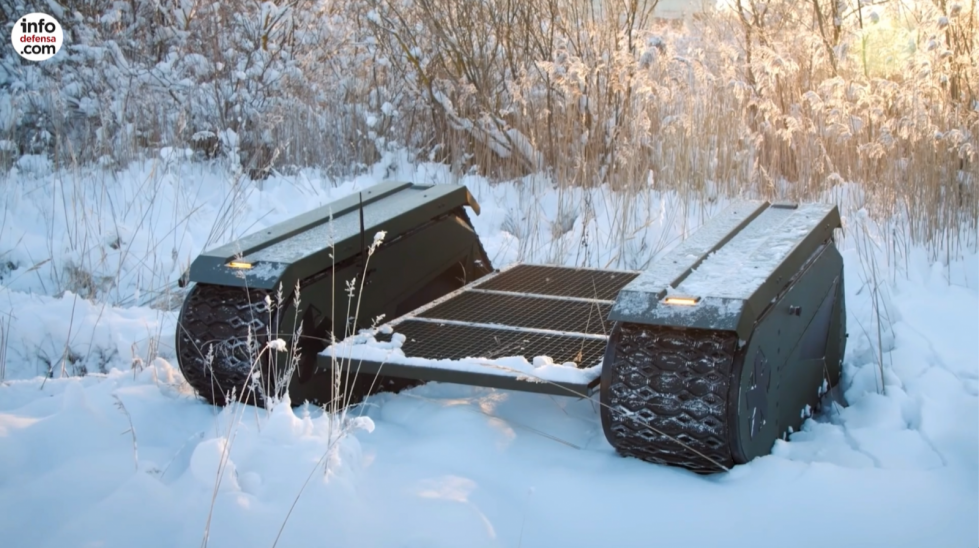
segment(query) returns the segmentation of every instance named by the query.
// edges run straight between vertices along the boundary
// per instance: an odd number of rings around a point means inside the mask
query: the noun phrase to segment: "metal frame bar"
[[[408,321],[414,321],[426,323],[445,325],[453,325],[469,327],[475,327],[501,331],[517,332],[566,337],[571,337],[590,340],[606,340],[609,338],[605,335],[593,334],[577,332],[563,331],[535,328],[514,326],[502,324],[495,324],[436,318],[414,317],[409,318],[403,318],[401,322]]]
[[[577,302],[589,304],[606,305],[613,305],[615,300],[608,300],[578,297],[573,297],[532,293],[522,292],[515,292],[476,288],[469,289],[468,293],[479,293],[503,296],[515,296],[551,300],[556,300],[568,302]]]

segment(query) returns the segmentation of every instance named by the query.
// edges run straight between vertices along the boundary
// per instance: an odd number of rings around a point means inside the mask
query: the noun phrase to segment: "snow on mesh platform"
[[[405,335],[396,332],[392,334],[390,341],[379,341],[371,332],[363,332],[330,346],[322,352],[322,355],[334,357],[342,363],[347,362],[355,364],[361,361],[383,364],[393,364],[405,366],[427,367],[454,371],[512,377],[530,382],[549,382],[574,384],[587,386],[601,375],[601,364],[579,369],[574,362],[556,363],[549,357],[543,356],[534,357],[531,362],[522,356],[511,356],[488,359],[473,357],[461,359],[435,359],[406,356],[402,348],[406,339]]]
[[[581,369],[601,362],[607,342],[606,336],[584,337],[575,334],[550,331],[542,332],[518,328],[472,324],[423,321],[408,319],[396,323],[395,330],[407,338],[401,347],[407,356],[421,356],[432,359],[448,359],[455,360],[476,357],[488,359],[510,356],[538,357],[547,356],[560,363],[575,363]]]
[[[702,264],[676,288],[676,293],[703,297],[707,296],[746,299],[751,296],[779,266],[802,240],[816,228],[833,206],[821,204],[810,204],[795,209],[769,208],[723,247],[709,256]]]

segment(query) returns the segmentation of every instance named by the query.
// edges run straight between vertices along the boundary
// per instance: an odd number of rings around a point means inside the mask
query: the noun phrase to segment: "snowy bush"
[[[679,188],[699,198],[744,193],[782,199],[817,199],[843,179],[863,184],[875,213],[907,216],[915,239],[927,241],[964,221],[976,226],[976,168],[979,133],[979,74],[976,51],[979,22],[975,4],[881,1],[871,4],[833,0],[732,0],[679,26],[654,19],[656,0],[626,3],[558,0],[515,3],[502,0],[370,0],[369,22],[384,62],[399,74],[414,103],[428,108],[436,137],[444,158],[462,167],[478,166],[492,174],[515,176],[546,170],[561,184],[607,185],[634,189],[648,185]]]
[[[88,0],[70,3],[47,0],[44,6],[65,25],[66,46],[53,60],[31,64],[11,55],[0,59],[0,137],[6,145],[0,159],[7,166],[13,154],[48,154],[58,164],[95,161],[114,167],[161,147],[190,148],[199,159],[221,157],[252,178],[263,178],[273,169],[315,166],[347,174],[376,162],[384,151],[401,148],[419,157],[502,178],[545,172],[561,185],[676,188],[698,199],[745,193],[781,199],[820,199],[841,180],[863,184],[873,214],[907,216],[915,239],[926,242],[979,217],[976,169],[979,140],[979,19],[975,1],[728,0],[681,23],[656,19],[657,0],[629,2],[564,0],[305,0],[204,2],[200,0]],[[21,0],[0,0],[9,25],[28,8]]]
[[[61,4],[47,1],[47,9],[64,24],[66,45],[56,57],[45,63],[29,63],[11,55],[0,59],[0,112],[4,129],[11,134],[21,153],[46,152],[65,162],[109,161],[122,164],[149,149],[186,144],[210,158],[218,152],[216,136],[231,131],[239,137],[238,150],[224,151],[254,178],[265,176],[273,165],[365,165],[377,160],[384,127],[370,120],[371,104],[382,118],[378,91],[371,80],[369,59],[358,42],[355,19],[344,4],[311,0],[276,2],[245,0],[212,3],[195,0],[136,0],[129,2],[94,0]],[[9,14],[26,13],[29,7],[15,0],[4,0],[3,10]],[[9,17],[7,31],[17,17]]]

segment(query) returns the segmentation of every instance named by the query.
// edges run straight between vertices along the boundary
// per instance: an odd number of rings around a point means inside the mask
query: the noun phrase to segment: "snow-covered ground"
[[[441,166],[413,166],[395,155],[357,179],[336,184],[310,172],[272,178],[256,188],[240,187],[219,166],[188,163],[169,150],[159,160],[116,172],[53,172],[44,161],[26,158],[0,180],[0,471],[0,529],[5,547],[133,547],[213,546],[545,547],[608,546],[976,547],[979,539],[979,264],[975,250],[952,253],[950,261],[932,262],[923,250],[885,245],[879,228],[854,207],[844,207],[847,305],[849,334],[843,385],[849,405],[819,414],[769,456],[710,478],[617,456],[605,440],[593,401],[433,383],[396,395],[379,395],[341,420],[304,407],[215,409],[198,400],[184,383],[171,353],[175,312],[167,311],[168,289],[198,251],[302,212],[385,178],[467,183],[484,210],[474,223],[496,267],[521,260],[640,269],[724,206],[720,199],[703,208],[673,195],[617,196],[606,191],[560,192],[542,178],[495,186],[475,177],[454,181]]]

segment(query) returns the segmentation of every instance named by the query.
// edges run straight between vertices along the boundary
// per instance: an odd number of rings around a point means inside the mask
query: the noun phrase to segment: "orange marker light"
[[[688,306],[696,305],[700,301],[700,297],[676,296],[671,296],[665,298],[663,302],[666,304]]]

